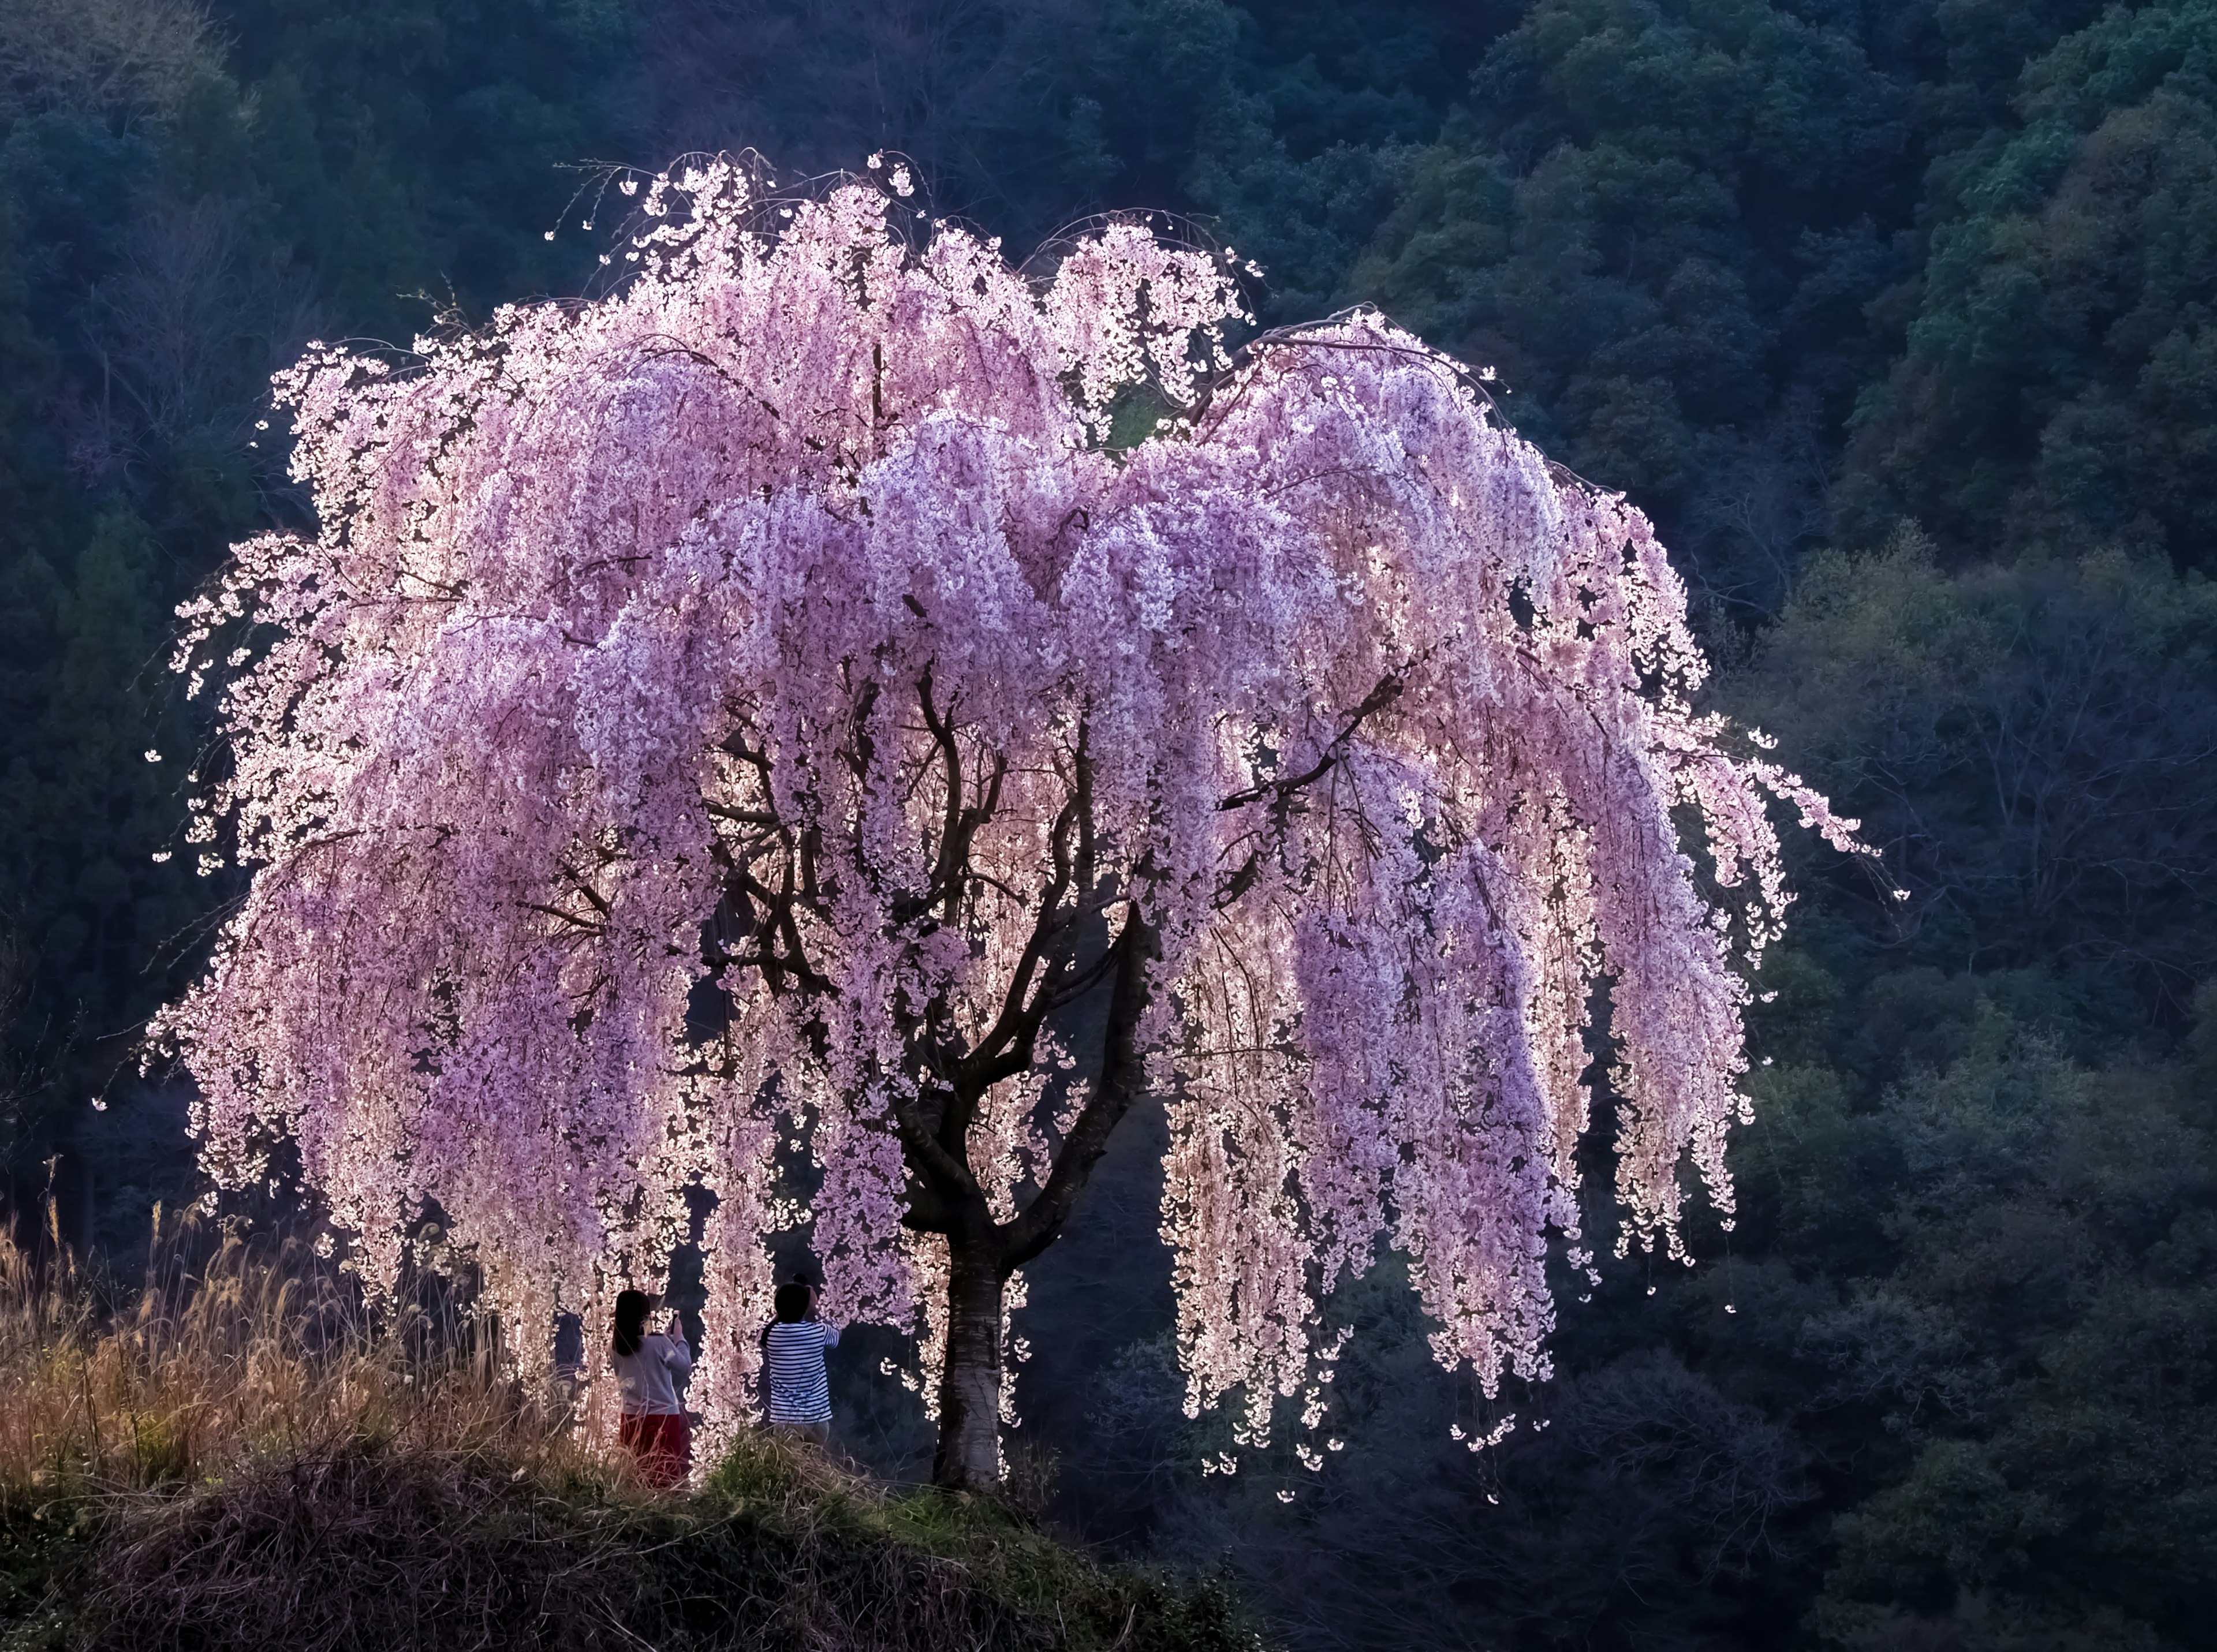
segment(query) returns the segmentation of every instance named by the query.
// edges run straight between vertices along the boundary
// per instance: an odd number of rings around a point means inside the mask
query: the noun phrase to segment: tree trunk
[[[939,1396],[939,1433],[933,1479],[942,1488],[976,1492],[997,1490],[1002,1476],[999,1434],[1001,1387],[1002,1309],[1004,1279],[997,1251],[991,1244],[950,1240],[949,1318],[947,1354]]]

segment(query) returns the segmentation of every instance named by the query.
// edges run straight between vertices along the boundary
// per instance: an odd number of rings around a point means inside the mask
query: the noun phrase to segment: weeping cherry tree
[[[719,1431],[747,1420],[772,1282],[767,1236],[806,1221],[832,1313],[914,1332],[947,1486],[997,1482],[1008,1323],[1026,1265],[1062,1233],[1111,1134],[1143,1094],[1164,1097],[1171,1125],[1164,1209],[1191,1411],[1232,1397],[1242,1440],[1267,1440],[1281,1401],[1314,1421],[1335,1355],[1318,1303],[1385,1242],[1405,1252],[1442,1360],[1485,1385],[1545,1374],[1551,1243],[1585,1267],[1576,1197],[1596,983],[1607,983],[1616,1192],[1629,1241],[1675,1253],[1690,1169],[1727,1214],[1726,1131],[1742,1113],[1744,973],[1784,909],[1770,800],[1845,846],[1851,824],[1689,700],[1703,674],[1679,583],[1640,513],[1553,466],[1502,424],[1463,370],[1368,313],[1226,352],[1221,329],[1244,319],[1230,262],[1120,222],[1065,244],[1048,276],[1012,269],[992,243],[917,215],[899,170],[782,202],[721,163],[650,183],[607,297],[503,310],[484,330],[423,341],[409,363],[318,348],[279,381],[317,531],[252,539],[188,619],[180,668],[220,679],[226,763],[194,804],[204,865],[234,855],[253,875],[202,983],[157,1024],[199,1085],[194,1128],[219,1183],[256,1183],[287,1143],[373,1281],[396,1279],[427,1201],[475,1266],[525,1374],[551,1360],[554,1316],[582,1312],[596,1347],[615,1288],[658,1277],[707,1196],[706,1349],[695,1402]],[[1108,440],[1135,394],[1170,410],[1149,441]]]

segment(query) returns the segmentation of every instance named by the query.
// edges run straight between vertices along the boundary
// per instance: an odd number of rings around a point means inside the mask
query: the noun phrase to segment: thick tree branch
[[[925,1122],[914,1099],[904,1100],[896,1093],[891,1108],[909,1169],[937,1198],[956,1212],[974,1200],[982,1205],[982,1197],[968,1164],[944,1144]]]
[[[1101,1063],[1091,1094],[1063,1144],[1044,1187],[1029,1205],[1000,1230],[1001,1263],[1005,1272],[1022,1266],[1043,1251],[1060,1233],[1114,1130],[1136,1099],[1143,1066],[1137,1047],[1137,1031],[1150,999],[1149,965],[1160,952],[1159,938],[1133,902],[1110,954],[1115,959],[1114,983]]]

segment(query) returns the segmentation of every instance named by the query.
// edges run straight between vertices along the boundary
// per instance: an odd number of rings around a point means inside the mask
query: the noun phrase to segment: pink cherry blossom
[[[1590,989],[1604,978],[1612,1006],[1618,1192],[1634,1240],[1677,1248],[1684,1163],[1729,1210],[1725,1135],[1741,1109],[1743,973],[1786,906],[1767,798],[1847,847],[1851,825],[1690,704],[1703,674],[1677,578],[1639,512],[1566,475],[1502,425],[1455,365],[1365,312],[1226,354],[1221,329],[1244,317],[1226,267],[1127,223],[1076,243],[1043,280],[866,181],[781,212],[723,164],[652,186],[627,286],[597,301],[506,309],[482,333],[420,341],[411,367],[319,348],[279,380],[319,530],[244,544],[222,588],[190,607],[180,665],[201,682],[243,630],[255,650],[223,692],[232,768],[197,804],[193,835],[254,869],[203,982],[157,1025],[200,1085],[194,1127],[218,1179],[256,1181],[286,1138],[375,1279],[395,1274],[411,1216],[435,1199],[528,1367],[550,1359],[552,1316],[579,1310],[596,1338],[614,1289],[658,1275],[689,1222],[688,1189],[713,1193],[701,1402],[718,1430],[749,1415],[773,1230],[809,1220],[832,1313],[918,1331],[943,1429],[939,1477],[967,1485],[997,1475],[1003,1352],[1021,1267],[1059,1234],[1111,1128],[1140,1094],[1166,1096],[1172,1125],[1164,1213],[1193,1408],[1238,1395],[1242,1439],[1267,1439],[1277,1396],[1314,1396],[1344,1341],[1323,1336],[1318,1299],[1385,1239],[1407,1253],[1441,1360],[1495,1384],[1546,1371],[1550,1235],[1573,1246]],[[1105,439],[1122,398],[1167,403],[1169,434],[1123,452]],[[821,1178],[802,1211],[780,1174],[799,1155]]]

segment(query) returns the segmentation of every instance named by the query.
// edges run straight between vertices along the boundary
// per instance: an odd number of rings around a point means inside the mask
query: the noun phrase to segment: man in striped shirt
[[[801,1278],[778,1287],[775,1298],[776,1318],[763,1332],[763,1364],[768,1386],[768,1420],[772,1426],[822,1446],[828,1444],[831,1412],[824,1350],[837,1344],[840,1331],[814,1317],[816,1290]]]

